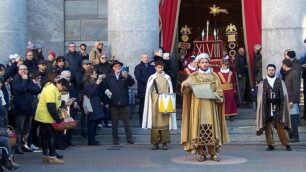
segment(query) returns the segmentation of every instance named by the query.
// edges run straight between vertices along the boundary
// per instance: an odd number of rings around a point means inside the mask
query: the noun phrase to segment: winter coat
[[[30,108],[32,103],[34,100],[34,96],[40,93],[41,89],[40,87],[33,82],[30,78],[28,79],[22,79],[20,75],[18,74],[16,74],[12,82],[12,94],[14,95],[14,99],[13,102],[15,106],[15,110],[26,111],[28,115],[30,113],[34,110]],[[21,115],[22,114],[17,113],[17,115]]]
[[[89,59],[92,65],[96,65],[100,63],[100,61],[99,57],[103,54],[104,54],[104,50],[103,49],[101,50],[97,49],[99,48],[93,47],[89,55]]]
[[[112,71],[111,64],[108,62],[104,63],[105,64],[101,63],[100,63],[96,65],[94,65],[95,71],[96,69],[97,74],[110,74]]]
[[[134,72],[135,77],[137,81],[137,94],[139,98],[145,98],[146,87],[148,79],[151,75],[155,73],[155,68],[154,66],[149,64],[146,67],[145,63],[141,62],[139,63],[141,64],[136,65]]]
[[[99,95],[99,89],[100,85],[97,85],[95,81],[84,81],[83,86],[83,92],[90,100],[91,105],[93,110],[93,112],[88,115],[88,121],[92,121],[101,119],[104,117],[103,108],[101,104],[100,98]]]
[[[135,80],[129,74],[127,78],[125,78],[123,77],[121,73],[120,73],[118,81],[115,74],[116,73],[111,73],[106,77],[105,84],[105,88],[110,90],[110,91],[112,94],[110,100],[110,105],[113,106],[128,106],[129,104],[129,86],[130,88],[133,84],[134,86]]]
[[[82,57],[79,53],[75,51],[76,52],[71,53],[73,52],[68,52],[68,53],[64,55],[65,59],[69,64],[69,68],[72,74],[73,75],[74,75],[81,69],[82,65]]]
[[[295,103],[299,103],[300,101],[300,84],[299,79],[300,81],[299,75],[296,70],[294,70],[293,68],[285,72],[284,80],[287,90],[288,94],[289,102]]]

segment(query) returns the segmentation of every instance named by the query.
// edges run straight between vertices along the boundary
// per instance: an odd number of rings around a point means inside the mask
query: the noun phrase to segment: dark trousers
[[[101,121],[100,119],[98,120],[87,121],[87,128],[88,140],[88,144],[95,144],[95,142],[96,130],[98,125]],[[90,115],[89,113],[88,115]]]
[[[118,128],[118,120],[121,119],[123,120],[124,127],[127,141],[131,141],[133,140],[132,135],[131,129],[129,123],[129,119],[130,107],[128,106],[112,106],[110,110],[112,122],[112,132],[114,144],[118,144],[119,143]]]
[[[304,90],[303,88],[304,102],[304,112],[303,117],[305,121],[306,119],[306,107],[305,106],[306,102],[305,97],[306,99],[306,78],[304,79],[303,77],[303,84]]]
[[[20,146],[27,144],[27,140],[29,135],[30,130],[33,116],[31,115],[17,115],[15,118],[16,123],[16,127],[15,129],[17,137],[16,144],[16,148],[19,149],[22,147]]]
[[[140,127],[142,126],[143,112],[144,108],[144,104],[145,98],[143,97],[144,98],[139,98],[139,109],[138,113],[139,117]]]
[[[33,144],[37,146],[39,146],[38,138],[38,134],[37,132],[39,125],[39,123],[33,119],[32,120],[32,126],[31,126],[29,135],[27,143],[29,147],[32,143]]]
[[[104,116],[102,119],[105,125],[107,125],[109,121],[109,108],[106,108],[104,104],[103,108]]]
[[[299,140],[298,125],[299,118],[299,114],[293,114],[295,115],[290,115],[292,129],[293,130],[289,132],[289,138],[291,139],[295,139]]]
[[[81,118],[81,133],[86,133],[86,126],[87,116],[82,108],[81,113],[82,111]]]
[[[55,156],[56,155],[55,146],[55,134],[54,129],[53,129],[51,124],[47,123],[40,123],[40,132],[42,139],[42,143],[43,155],[47,156],[47,155],[51,156]]]

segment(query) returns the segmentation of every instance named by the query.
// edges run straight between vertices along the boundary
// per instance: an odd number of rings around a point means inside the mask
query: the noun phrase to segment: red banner
[[[177,30],[177,24],[179,13],[180,4],[180,0],[160,0],[159,5],[160,23],[161,41],[161,45],[164,49],[166,51],[171,53],[173,50],[173,48],[175,40],[175,34]]]
[[[260,44],[261,46],[262,39],[261,35],[262,37],[261,12],[261,0],[242,0],[242,6],[243,10],[242,11],[243,15],[244,33],[247,57],[249,68],[249,75],[251,79],[251,82],[254,82],[253,68],[254,58],[254,48],[253,48],[255,44]]]

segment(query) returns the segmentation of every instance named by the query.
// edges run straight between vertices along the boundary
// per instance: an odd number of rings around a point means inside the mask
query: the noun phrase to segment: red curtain
[[[249,67],[248,66],[249,72],[249,76],[251,79],[251,85],[253,81],[254,82],[253,72],[254,54],[254,48],[253,48],[255,44],[259,44],[261,45],[262,40],[261,35],[262,37],[262,27],[261,20],[262,22],[261,15],[261,0],[242,0],[242,7],[244,30],[244,34],[246,49],[248,63]]]
[[[159,3],[160,24],[161,40],[161,46],[163,47],[165,51],[172,53],[175,40],[175,35],[177,28],[177,24],[179,12],[180,4],[180,0],[160,0]]]

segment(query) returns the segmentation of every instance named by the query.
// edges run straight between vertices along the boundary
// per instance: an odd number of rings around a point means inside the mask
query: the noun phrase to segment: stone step
[[[231,144],[252,144],[261,142],[265,142],[265,135],[258,136],[257,137],[255,132],[256,128],[255,126],[247,126],[243,127],[228,127],[228,130]],[[140,128],[136,128],[132,127],[131,129],[132,129],[133,136],[135,143],[140,144],[150,144],[150,130],[145,130]],[[102,144],[112,144],[112,132],[111,128],[102,128],[97,130],[97,134],[96,139],[97,140]],[[171,130],[170,132],[171,138],[171,142],[177,144],[181,143],[180,142],[180,138],[181,134],[180,129],[178,130]],[[86,138],[81,137],[79,133],[75,132],[74,136],[73,137],[73,141],[78,144],[87,144],[87,142]],[[306,142],[306,126],[300,126],[299,129],[300,142]],[[125,133],[123,128],[119,128],[118,131],[122,143],[125,143]],[[274,131],[274,137],[275,141],[279,141],[276,131]]]
[[[230,141],[229,144],[252,144],[265,143],[265,135],[257,136],[254,134],[229,134]],[[135,142],[135,144],[150,144],[150,135],[137,134],[133,134],[133,138]],[[110,135],[98,135],[97,137],[96,135],[96,140],[100,142],[100,144],[113,144],[112,136]],[[73,143],[75,143],[79,145],[86,145],[87,143],[87,139],[82,137],[79,135],[75,135],[73,138]],[[171,133],[171,137],[170,135],[172,145],[173,144],[180,144],[180,134],[176,133],[177,134]],[[306,144],[306,133],[301,133],[299,134],[300,138],[300,143]],[[126,142],[125,135],[119,134],[121,144],[125,144]],[[279,139],[276,133],[274,136],[274,141],[279,143]]]

